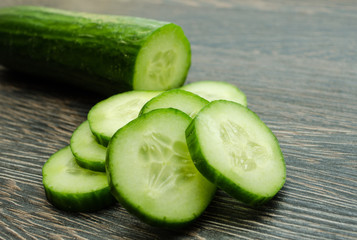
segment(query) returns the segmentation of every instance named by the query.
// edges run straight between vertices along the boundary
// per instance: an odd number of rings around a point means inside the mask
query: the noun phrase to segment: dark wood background
[[[73,130],[84,120],[89,109],[103,97],[70,86],[40,81],[35,77],[13,73],[0,67],[0,239],[209,239],[357,239],[357,23],[357,2],[345,0],[337,1],[322,0],[312,1],[255,0],[251,1],[159,0],[134,1],[118,0],[87,1],[1,0],[0,7],[19,4],[52,6],[65,9],[109,14],[130,15],[172,21],[182,26],[192,44],[192,65],[187,81],[212,80],[229,81],[246,93],[249,107],[258,114],[277,136],[287,163],[287,181],[280,193],[268,204],[259,208],[250,208],[219,191],[211,204],[197,222],[182,230],[170,231],[151,227],[137,220],[118,204],[108,209],[93,213],[69,213],[57,210],[47,202],[42,185],[41,167],[51,154],[68,144]]]

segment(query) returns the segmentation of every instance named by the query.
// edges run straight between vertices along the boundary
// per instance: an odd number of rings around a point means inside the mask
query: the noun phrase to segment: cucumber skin
[[[158,227],[166,229],[180,229],[185,227],[189,225],[197,220],[199,216],[194,215],[191,221],[176,223],[168,222],[164,219],[158,219],[152,216],[148,216],[140,211],[137,206],[135,206],[128,201],[116,188],[112,180],[110,164],[109,163],[110,159],[109,155],[112,148],[111,145],[112,140],[127,126],[129,126],[134,123],[135,125],[135,119],[134,121],[129,122],[126,126],[118,130],[109,142],[108,147],[106,158],[106,170],[108,182],[109,186],[111,189],[112,194],[119,203],[129,212],[144,222],[152,226]],[[151,115],[157,111],[160,111],[160,109],[155,109],[138,117],[143,118]],[[170,111],[175,111],[179,114],[182,115],[182,114],[186,115],[187,119],[191,120],[191,118],[186,114],[179,110],[170,108]],[[211,200],[215,195],[213,192]]]
[[[195,127],[196,116],[191,122],[187,128],[185,132],[186,136],[186,141],[191,157],[198,171],[205,177],[210,181],[215,184],[220,188],[236,199],[241,201],[253,207],[263,205],[274,197],[276,193],[270,196],[263,196],[249,192],[243,189],[228,178],[223,175],[208,163],[201,149],[202,149],[197,139],[197,135]],[[217,101],[226,102],[230,102],[226,100],[216,100]],[[285,184],[285,178],[282,185],[279,189]],[[278,141],[273,133],[274,136],[276,141]],[[232,103],[237,104],[237,103],[232,102]],[[281,154],[283,159],[282,152]]]
[[[94,171],[105,172],[105,165],[99,162],[90,162],[86,161],[86,159],[81,158],[79,155],[72,151],[73,155],[75,156],[75,160],[76,162],[80,167]]]
[[[8,68],[55,79],[108,95],[132,89],[135,63],[139,51],[151,34],[163,27],[169,26],[181,28],[175,24],[147,19],[121,16],[109,16],[72,12],[42,7],[27,6],[0,8],[0,63]]]
[[[92,212],[97,211],[103,209],[112,205],[116,202],[115,198],[111,195],[109,185],[107,188],[101,189],[95,192],[90,193],[78,194],[75,198],[73,195],[61,193],[51,190],[50,188],[44,187],[46,196],[49,202],[59,209],[70,212]],[[83,199],[85,199],[86,204],[83,204]],[[104,199],[103,196],[107,196]]]

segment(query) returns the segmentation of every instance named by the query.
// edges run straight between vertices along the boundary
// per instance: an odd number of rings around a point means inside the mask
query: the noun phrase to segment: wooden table
[[[34,4],[83,11],[109,14],[130,15],[172,21],[182,26],[192,45],[192,65],[187,81],[212,80],[227,81],[236,85],[247,94],[249,108],[256,112],[278,137],[287,165],[287,180],[285,186],[272,201],[260,208],[251,208],[235,200],[220,190],[207,210],[194,224],[181,230],[171,231],[151,227],[139,221],[118,204],[108,209],[93,213],[68,213],[56,209],[47,202],[42,185],[41,167],[51,154],[68,144],[72,132],[86,117],[87,111],[103,97],[70,86],[40,81],[35,77],[14,73],[0,68],[0,239],[173,239],[357,239],[357,33],[357,2],[345,0],[290,1],[238,0],[234,1],[162,0],[140,1],[110,0],[50,1],[40,0],[14,1],[6,0],[0,2],[0,7],[18,4]]]

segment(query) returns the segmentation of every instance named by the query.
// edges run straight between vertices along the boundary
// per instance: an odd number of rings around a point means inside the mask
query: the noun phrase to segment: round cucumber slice
[[[68,211],[82,212],[86,212],[99,210],[112,204],[116,201],[111,194],[107,179],[106,174],[102,172],[96,172],[82,168],[77,164],[69,146],[67,146],[52,155],[44,165],[42,171],[43,179],[43,183],[47,199],[57,208]]]
[[[244,106],[247,106],[247,99],[245,94],[238,88],[234,85],[226,82],[212,81],[201,81],[197,82],[190,83],[181,87],[181,89],[194,93],[210,101],[219,100],[227,100],[231,101],[236,102]]]
[[[192,118],[207,104],[210,102],[202,98],[195,94],[179,89],[173,89],[164,92],[157,96],[153,98],[145,104],[141,110],[140,114],[146,113],[151,111],[155,109],[164,108],[174,108],[182,111],[188,115]]]
[[[84,121],[73,133],[70,142],[70,147],[72,152],[75,157],[77,164],[82,167],[90,170],[97,171],[105,172],[106,147],[105,147],[97,142],[95,137],[92,133],[90,129],[88,121]]]
[[[114,95],[98,103],[92,107],[88,114],[88,119],[91,131],[96,138],[98,142],[104,146],[106,146],[115,132],[129,122],[134,119],[139,115],[140,111],[144,104],[152,98],[161,93],[161,91],[130,91],[128,92],[122,93]]]
[[[150,36],[141,48],[139,52],[136,60],[134,72],[133,89],[136,90],[166,90],[182,86],[185,80],[191,64],[191,55],[190,44],[183,31],[180,26],[173,24],[167,24],[157,30],[152,34]]]
[[[218,100],[210,103],[203,108],[189,126],[186,131],[186,138],[189,150],[193,161],[198,170],[208,179],[222,189],[237,199],[242,201],[251,205],[260,205],[272,198],[282,187],[285,181],[286,171],[284,159],[277,140],[271,131],[260,119],[257,115],[247,108],[239,104],[233,102],[222,100]]]
[[[107,171],[109,182],[114,196],[126,209],[147,223],[157,226],[169,228],[181,227],[195,220],[209,204],[215,192],[216,187],[199,173],[195,167],[190,157],[185,140],[185,130],[191,120],[189,116],[177,109],[158,109],[142,115],[117,131],[108,145]]]

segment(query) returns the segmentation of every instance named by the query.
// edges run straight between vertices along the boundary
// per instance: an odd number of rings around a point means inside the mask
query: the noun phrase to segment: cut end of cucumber
[[[154,32],[149,38],[139,52],[136,62],[134,74],[133,89],[136,90],[166,90],[182,86],[186,78],[191,62],[191,55],[190,44],[184,33],[180,27],[174,24],[167,24]]]

